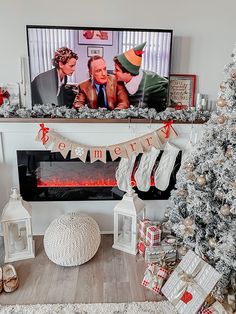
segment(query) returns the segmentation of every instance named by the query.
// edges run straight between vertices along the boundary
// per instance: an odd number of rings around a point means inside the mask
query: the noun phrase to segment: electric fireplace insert
[[[85,164],[79,159],[70,159],[68,155],[66,159],[59,153],[48,151],[41,151],[21,150],[17,152],[18,171],[19,175],[20,191],[23,198],[27,201],[71,201],[94,200],[116,200],[121,199],[124,193],[117,186],[115,177],[115,173],[119,163],[119,159],[112,161],[108,152],[107,155],[107,164],[99,161],[90,164],[89,153]],[[168,199],[171,191],[174,187],[176,180],[176,174],[180,166],[181,154],[179,152],[171,178],[170,183],[166,191],[160,191],[154,185],[153,175],[151,178],[151,186],[148,192],[139,191],[135,186],[135,181],[133,176],[138,167],[141,155],[137,156],[132,177],[132,183],[140,198],[145,200],[152,199]],[[162,152],[157,159],[154,167],[152,173],[153,174],[158,165]]]

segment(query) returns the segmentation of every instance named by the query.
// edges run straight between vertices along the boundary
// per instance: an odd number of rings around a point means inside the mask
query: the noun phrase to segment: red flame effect
[[[37,183],[37,186],[40,187],[113,187],[117,185],[115,180],[110,179],[106,180],[102,179],[86,179],[78,181],[66,179],[64,181],[60,179],[52,178],[50,180],[46,181],[39,179]]]
[[[82,180],[72,180],[68,179],[62,180],[53,176],[50,180],[46,180],[38,179],[37,183],[37,187],[88,187],[112,187],[117,186],[117,183],[115,179],[106,179],[106,180],[102,178],[94,179],[90,178]],[[133,174],[131,180],[132,186],[136,186],[136,184]],[[151,178],[151,186],[155,186],[153,175]]]

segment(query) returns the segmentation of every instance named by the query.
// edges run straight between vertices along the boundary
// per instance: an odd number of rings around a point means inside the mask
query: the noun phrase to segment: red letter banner
[[[151,132],[153,133],[150,133],[141,137],[140,140],[142,144],[143,148],[144,146],[144,151],[151,151],[149,150],[153,147],[160,149],[162,144],[159,138],[155,132]]]
[[[86,160],[88,149],[86,146],[83,146],[79,144],[72,143],[71,148],[71,159],[78,158],[84,162],[85,164]]]
[[[116,144],[118,145],[109,146],[108,149],[110,153],[112,161],[116,160],[118,157],[122,157],[127,158],[127,155],[126,150],[123,144]]]
[[[90,148],[90,162],[92,163],[96,161],[96,160],[100,160],[105,163],[106,163],[106,148],[104,147],[92,147],[94,148]]]
[[[139,138],[137,138],[133,140],[125,143],[124,144],[126,150],[128,155],[128,157],[129,159],[134,152],[137,156],[138,154],[143,152],[143,149],[140,141]]]
[[[68,153],[71,148],[71,142],[67,141],[62,138],[57,138],[55,142],[54,143],[53,147],[51,151],[54,152],[60,152],[63,157],[66,158],[66,157]]]

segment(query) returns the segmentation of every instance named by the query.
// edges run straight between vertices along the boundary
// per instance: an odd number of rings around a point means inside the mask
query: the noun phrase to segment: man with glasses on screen
[[[145,42],[117,56],[113,59],[115,64],[114,73],[118,82],[123,82],[126,89],[128,93],[130,105],[132,105],[135,107],[142,107],[155,108],[157,112],[163,111],[166,109],[168,89],[168,80],[154,72],[140,69],[142,60],[143,49],[147,42]]]
[[[31,84],[32,98],[33,105],[38,104],[54,104],[58,106],[66,106],[71,107],[74,101],[75,95],[71,88],[68,88],[67,83],[67,76],[72,76],[75,70],[78,55],[70,49],[66,47],[63,47],[56,50],[52,63],[53,61],[54,68],[48,71],[41,73],[35,77]]]
[[[115,76],[108,74],[105,61],[101,56],[96,55],[91,57],[88,61],[88,67],[90,79],[87,80],[79,84],[79,92],[76,97],[73,106],[78,109],[86,105],[90,108],[94,109],[103,108],[110,110],[117,109],[127,109],[129,105],[128,95],[122,83],[117,82]]]

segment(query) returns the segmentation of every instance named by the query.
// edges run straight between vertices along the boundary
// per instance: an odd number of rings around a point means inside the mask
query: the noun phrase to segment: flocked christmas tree
[[[215,296],[220,295],[229,282],[231,276],[235,276],[236,264],[236,47],[232,55],[232,61],[225,68],[226,78],[220,85],[220,89],[217,102],[217,111],[213,113],[210,119],[205,126],[203,137],[187,160],[179,172],[176,187],[171,196],[171,205],[169,208],[169,222],[173,231],[177,236],[182,244],[181,248],[182,252],[187,248],[193,249],[219,272],[223,275],[215,290]]]

